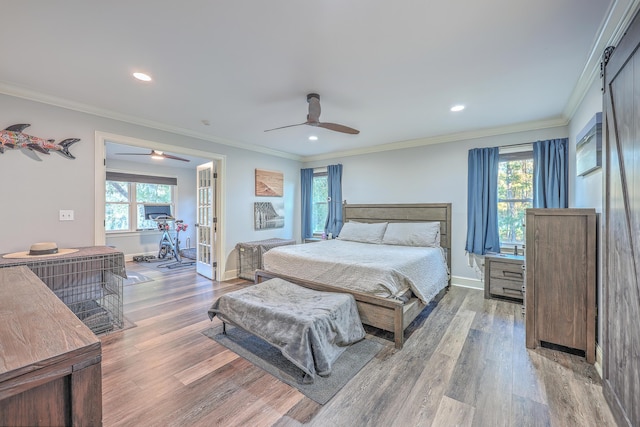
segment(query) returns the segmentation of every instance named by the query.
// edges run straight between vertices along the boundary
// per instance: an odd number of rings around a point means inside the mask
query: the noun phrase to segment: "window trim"
[[[327,177],[328,180],[328,170],[325,166],[321,168],[314,168],[313,175],[313,179],[314,181],[316,177]],[[312,236],[316,238],[320,238],[324,235],[324,230],[320,231],[314,231],[312,232]],[[313,212],[315,205],[314,201],[313,200],[313,194],[312,197],[312,212]],[[328,205],[328,199],[324,202]],[[313,184],[313,180],[312,183]],[[313,185],[312,186],[313,189]]]

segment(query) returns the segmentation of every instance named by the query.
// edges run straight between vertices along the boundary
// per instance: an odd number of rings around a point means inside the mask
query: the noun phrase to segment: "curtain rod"
[[[523,143],[511,144],[499,146],[497,147],[500,148],[515,147],[532,145],[534,143],[532,142],[526,142],[528,143]]]

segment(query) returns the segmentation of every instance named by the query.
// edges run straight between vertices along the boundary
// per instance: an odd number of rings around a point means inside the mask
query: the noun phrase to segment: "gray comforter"
[[[449,274],[442,248],[403,246],[363,243],[341,240],[324,240],[317,243],[275,247],[263,255],[264,269],[270,272],[383,297],[394,298],[401,296],[409,289],[425,304],[448,285]]]
[[[219,316],[221,320],[235,325],[263,339],[279,349],[285,357],[301,369],[307,375],[306,382],[312,381],[316,375],[327,376],[331,373],[332,364],[348,345],[364,338],[365,334],[357,309],[354,297],[349,294],[320,292],[304,288],[277,278],[221,296],[208,311],[209,317]]]

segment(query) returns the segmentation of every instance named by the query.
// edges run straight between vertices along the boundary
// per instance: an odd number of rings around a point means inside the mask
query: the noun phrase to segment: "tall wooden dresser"
[[[596,281],[596,214],[594,209],[527,209],[526,215],[525,298],[526,324],[526,347],[535,348],[544,342],[576,350],[584,351],[587,362],[595,363],[595,342],[596,310],[595,303]]]

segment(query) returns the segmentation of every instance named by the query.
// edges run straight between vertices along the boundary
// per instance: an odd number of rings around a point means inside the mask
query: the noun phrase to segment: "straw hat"
[[[59,249],[56,243],[52,242],[41,242],[32,244],[29,251],[17,252],[4,255],[3,258],[36,258],[54,256],[58,256],[73,253],[78,251],[78,249]]]

